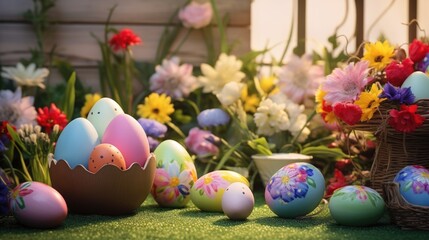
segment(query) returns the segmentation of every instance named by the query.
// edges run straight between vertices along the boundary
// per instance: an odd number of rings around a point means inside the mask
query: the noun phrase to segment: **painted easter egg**
[[[195,206],[204,211],[217,212],[223,212],[222,207],[222,198],[225,191],[228,186],[235,182],[240,182],[249,187],[249,182],[245,177],[238,173],[233,171],[225,170],[218,170],[216,171],[210,172],[200,177],[191,188],[191,199]]]
[[[118,167],[119,169],[124,170],[126,169],[126,166],[124,158],[121,152],[114,146],[110,144],[107,144],[103,143],[105,144],[100,144],[95,147],[91,153],[88,162],[88,170],[91,172],[95,173],[99,171],[103,166],[108,165],[113,165]]]
[[[415,205],[429,207],[429,170],[422,166],[417,165],[407,166],[398,172],[393,181],[399,184],[399,191],[403,198],[409,203]]]
[[[158,145],[154,152],[157,162],[157,168],[155,174],[154,182],[152,186],[151,193],[154,199],[160,206],[167,207],[185,207],[190,200],[190,189],[197,179],[197,173],[192,158],[183,146],[173,140],[165,140]]]
[[[415,71],[410,75],[408,76],[402,85],[401,88],[411,87],[411,91],[415,97],[415,101],[417,101],[421,99],[429,99],[429,90],[428,92],[429,86],[429,77],[425,74],[424,73],[419,71]]]
[[[144,167],[150,154],[150,150],[148,140],[146,134],[144,130],[138,122],[138,121],[131,116],[127,114],[121,114],[114,117],[107,127],[102,138],[102,143],[108,143],[114,145],[122,154],[125,160],[126,168],[129,168],[136,161],[140,166]]]
[[[364,186],[353,185],[349,186],[346,186],[336,190],[329,200],[329,209],[332,216],[338,224],[350,226],[367,226],[375,224],[383,216],[385,205],[384,201],[380,194],[371,188]]]
[[[117,102],[109,98],[101,98],[95,103],[89,112],[87,118],[93,125],[97,131],[100,139],[103,137],[105,131],[111,120],[120,114],[123,114],[124,112]]]
[[[223,195],[222,200],[222,209],[225,215],[229,218],[233,220],[244,220],[250,215],[253,210],[254,206],[254,197],[252,192],[247,185],[240,182],[235,182],[228,186]]]
[[[325,187],[325,181],[321,172],[314,166],[308,163],[299,162],[295,163],[289,164],[278,170],[271,178],[265,189],[265,200],[270,209],[279,216],[285,218],[291,218],[303,216],[313,211],[319,204],[323,198]]]
[[[71,168],[73,168],[80,164],[87,168],[88,166],[88,160],[91,153],[95,146],[96,146],[100,143],[97,132],[93,125],[85,118],[76,118],[66,125],[66,126],[61,133],[56,143],[54,154],[54,158],[57,160],[63,159],[68,163]]]
[[[61,194],[53,188],[43,183],[37,182],[24,182],[16,187],[12,192],[10,201],[9,203],[11,211],[19,223],[29,227],[40,228],[52,228],[61,225],[67,216],[68,212],[68,209],[65,201]]]

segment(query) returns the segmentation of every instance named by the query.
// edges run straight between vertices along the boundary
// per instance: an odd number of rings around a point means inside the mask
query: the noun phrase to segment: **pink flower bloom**
[[[195,183],[195,189],[197,190],[201,189],[207,197],[212,198],[214,198],[216,193],[220,189],[226,189],[230,184],[231,183],[227,181],[218,173],[211,173],[213,174],[206,175]]]
[[[12,125],[18,128],[24,124],[35,124],[36,122],[37,112],[33,105],[34,101],[34,97],[30,96],[22,97],[22,92],[20,86],[14,92],[7,90],[0,90],[0,121],[8,121]]]
[[[326,92],[324,99],[328,104],[332,104],[342,102],[352,102],[357,99],[360,94],[370,79],[368,75],[369,68],[368,70],[369,63],[366,61],[361,61],[355,64],[351,62],[345,69],[341,69],[337,68],[331,74],[327,76],[326,81],[323,83],[322,90]]]
[[[356,186],[356,192],[355,192],[358,199],[362,201],[360,202],[365,202],[368,198],[367,192],[366,192],[364,187],[360,186]]]
[[[164,93],[174,99],[180,99],[188,96],[197,86],[197,80],[192,74],[193,66],[190,64],[185,64],[179,65],[180,60],[176,57],[174,57],[169,60],[164,58],[162,65],[156,66],[156,73],[153,74],[150,79],[150,90],[156,92],[160,94]]]
[[[203,157],[211,155],[217,155],[219,151],[218,147],[214,144],[214,143],[219,141],[218,137],[217,137],[210,132],[208,131],[202,130],[196,127],[191,129],[188,136],[185,140],[185,144],[189,150],[198,155],[198,157]]]
[[[179,15],[178,15],[183,24],[186,28],[191,28],[198,29],[202,28],[206,26],[210,23],[212,18],[213,12],[211,5],[209,2],[203,3],[199,3],[195,1],[192,1],[192,2],[182,9],[180,10]]]
[[[324,71],[323,66],[313,64],[312,60],[310,55],[303,55],[301,58],[293,54],[290,60],[280,71],[279,76],[279,87],[284,94],[290,99],[296,103],[300,104],[304,103],[304,100],[308,98],[314,98],[317,89],[324,76]]]

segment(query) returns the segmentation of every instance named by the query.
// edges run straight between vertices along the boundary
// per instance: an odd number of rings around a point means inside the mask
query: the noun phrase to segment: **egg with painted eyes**
[[[154,199],[160,206],[167,207],[183,207],[187,205],[190,200],[190,189],[197,179],[197,172],[192,158],[183,146],[179,143],[173,140],[165,140],[158,145],[154,152],[157,162],[157,168],[155,174],[154,182],[152,186],[151,193]]]
[[[240,182],[244,184],[249,187],[249,182],[245,177],[238,173],[233,171],[227,170],[215,170],[217,171],[210,172],[200,177],[195,183],[192,187],[190,193],[192,201],[196,207],[203,211],[216,212],[223,212],[222,207],[222,198],[224,194],[227,187],[236,182]]]
[[[254,200],[254,196],[252,192],[249,187],[245,184],[240,182],[235,182],[228,186],[223,195],[222,200],[222,209],[225,215],[229,218],[233,220],[244,220],[250,215],[253,210],[255,201]]]
[[[349,186],[346,186],[336,190],[329,200],[329,209],[332,216],[338,224],[350,226],[369,226],[377,223],[384,213],[385,204],[383,199],[379,193],[369,187],[356,185]]]
[[[429,207],[429,170],[422,166],[418,165],[413,165],[405,167],[396,174],[394,181],[399,184],[399,191],[402,197],[409,203],[415,205]]]
[[[106,129],[109,124],[116,116],[120,114],[124,114],[124,112],[117,102],[112,99],[108,98],[101,98],[96,102],[90,110],[88,114],[87,118],[93,125],[97,131],[97,132],[101,140]]]
[[[265,200],[267,204],[274,213],[280,217],[287,218],[292,218],[304,216],[313,211],[321,203],[325,189],[325,181],[323,175],[316,167],[311,164],[303,162],[289,164],[280,169],[272,176],[265,189]]]

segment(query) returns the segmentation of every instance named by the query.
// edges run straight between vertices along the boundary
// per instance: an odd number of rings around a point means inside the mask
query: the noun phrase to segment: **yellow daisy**
[[[332,110],[332,106],[329,106],[325,105],[324,98],[326,94],[326,92],[322,90],[321,91],[321,87],[319,87],[315,94],[315,102],[317,103],[316,110],[317,113],[321,114],[322,117],[326,123],[330,123],[331,124],[336,122],[336,117]]]
[[[355,104],[359,106],[362,110],[361,122],[362,121],[366,121],[371,119],[376,111],[380,105],[381,102],[385,100],[385,98],[379,98],[378,96],[382,93],[382,89],[377,84],[373,84],[369,92],[362,92],[359,97],[359,99],[355,101]]]
[[[93,94],[86,94],[85,97],[85,102],[82,108],[81,109],[80,113],[81,117],[82,117],[86,118],[88,113],[96,102],[101,99],[101,95],[97,93]]]
[[[248,91],[247,87],[243,87],[241,94],[241,97],[240,97],[243,102],[243,107],[246,112],[248,112],[255,113],[258,106],[260,102],[260,100],[257,94],[248,95]]]
[[[366,43],[365,46],[365,52],[363,58],[363,59],[368,61],[370,66],[374,68],[379,71],[383,69],[392,61],[392,57],[394,56],[394,48],[387,40],[382,43],[378,41],[374,43]]]
[[[266,76],[261,78],[259,84],[260,82],[261,89],[267,94],[274,94],[280,91],[279,90],[279,89],[276,85],[275,87],[276,79],[275,77],[271,75],[272,76]]]
[[[170,122],[172,118],[168,117],[174,112],[174,107],[171,101],[170,97],[164,94],[159,95],[158,93],[153,93],[146,97],[144,104],[140,104],[136,107],[138,108],[137,113],[140,117],[152,119],[162,123]]]

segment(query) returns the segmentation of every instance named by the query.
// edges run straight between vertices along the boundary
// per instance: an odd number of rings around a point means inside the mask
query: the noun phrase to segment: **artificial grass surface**
[[[202,212],[191,203],[186,208],[178,209],[160,208],[153,199],[149,196],[135,214],[126,216],[117,217],[90,215],[82,215],[70,214],[62,226],[54,229],[45,230],[25,228],[21,226],[11,217],[0,219],[0,239],[90,239],[379,239],[429,239],[429,233],[424,231],[418,231],[402,230],[396,226],[389,224],[385,217],[380,224],[370,227],[348,227],[337,225],[330,215],[327,208],[319,215],[304,219],[283,219],[276,216],[265,203],[262,192],[255,192],[255,209],[246,221],[231,221],[224,214],[216,213]]]

